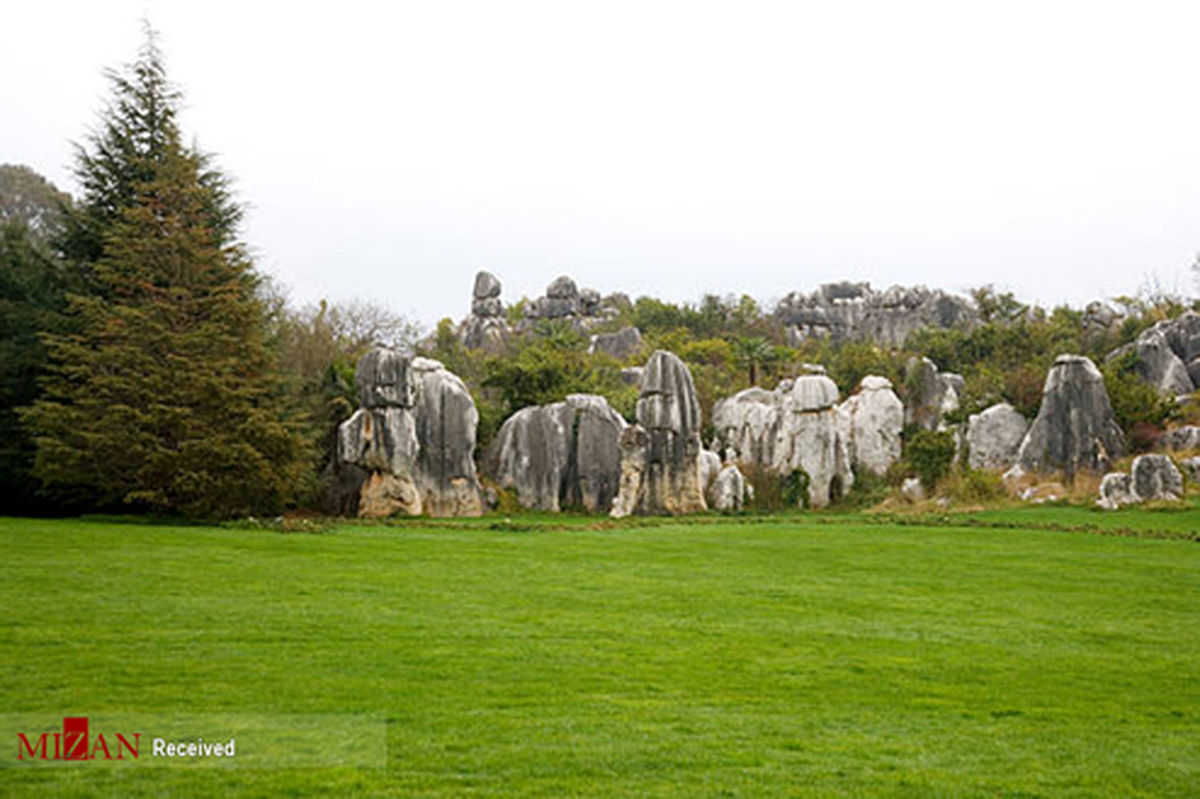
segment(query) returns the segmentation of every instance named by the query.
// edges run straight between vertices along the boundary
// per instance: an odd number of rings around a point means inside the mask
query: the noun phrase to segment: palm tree
[[[770,365],[775,362],[778,358],[775,348],[769,341],[760,337],[738,338],[734,343],[734,354],[737,361],[740,365],[748,369],[749,380],[752,386],[757,384],[758,372],[759,367]]]

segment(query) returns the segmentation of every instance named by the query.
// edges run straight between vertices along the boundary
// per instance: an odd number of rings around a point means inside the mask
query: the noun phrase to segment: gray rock
[[[723,467],[715,477],[706,494],[707,503],[711,509],[721,511],[734,511],[743,509],[748,498],[752,497],[752,492],[743,475],[736,465],[731,464]]]
[[[481,270],[476,274],[473,289],[473,297],[476,300],[491,299],[500,297],[502,288],[501,283],[495,275],[485,270]]]
[[[776,470],[785,475],[795,469],[802,469],[809,477],[809,505],[815,508],[824,507],[850,490],[854,481],[847,446],[840,433],[837,412],[834,406],[838,398],[836,385],[828,377],[807,374],[796,379],[780,415],[780,426],[775,445]]]
[[[637,411],[638,424],[645,432],[647,441],[641,454],[643,458],[636,498],[621,496],[614,504],[613,513],[618,516],[627,508],[642,514],[695,512],[706,509],[701,480],[700,441],[701,415],[690,371],[678,357],[660,349],[652,355],[643,373]],[[627,491],[627,478],[634,470],[626,466],[626,459],[633,456],[625,451],[622,462],[622,492]]]
[[[436,361],[417,357],[411,361],[396,351],[378,347],[361,358],[356,373],[362,407],[338,428],[338,463],[357,478],[343,483],[346,489],[355,491],[357,496],[343,498],[338,504],[353,508],[362,516],[377,517],[399,513],[444,516],[478,515],[482,510],[482,497],[474,466],[475,437],[478,415],[470,395],[462,381]]]
[[[563,298],[545,296],[532,301],[529,305],[527,311],[527,316],[534,319],[554,319],[577,316],[579,312],[579,302],[577,297]]]
[[[602,298],[599,292],[594,289],[587,288],[580,290],[579,295],[580,311],[587,316],[596,315],[600,310],[602,302]]]
[[[846,438],[844,421],[835,405],[838,398],[836,385],[824,375],[803,375],[791,381],[782,381],[774,392],[752,387],[714,405],[714,426],[719,447],[733,452],[738,461],[762,466],[783,477],[796,469],[802,469],[809,477],[809,504],[813,507],[825,507],[836,496],[842,495],[850,489],[854,480]]]
[[[644,371],[644,367],[629,367],[621,369],[621,378],[622,382],[628,385],[640,385]]]
[[[914,357],[907,362],[905,370],[905,424],[911,424],[928,431],[944,429],[943,416],[958,409],[960,404],[960,394],[964,384],[963,377],[953,373],[941,373],[931,359],[923,357],[919,359]]]
[[[1169,457],[1159,454],[1140,455],[1133,461],[1130,474],[1132,491],[1141,501],[1162,500],[1180,500],[1183,495],[1183,481],[1182,474]]]
[[[642,344],[642,338],[639,330],[635,327],[629,326],[617,332],[593,335],[589,348],[590,353],[598,352],[607,354],[619,359],[624,359],[633,355],[640,351]]]
[[[884,475],[901,454],[901,436],[904,420],[904,407],[892,389],[892,383],[884,377],[866,376],[861,381],[857,391],[838,407],[839,429],[846,444],[850,463],[866,469],[877,475]]]
[[[793,291],[776,306],[775,315],[788,329],[789,340],[798,342],[810,337],[829,338],[836,342],[871,339],[892,347],[902,346],[910,334],[925,327],[954,327],[969,328],[975,324],[978,314],[971,300],[920,287],[912,288],[893,287],[884,292],[875,291],[868,283],[828,283],[807,296]]]
[[[1170,451],[1200,450],[1200,427],[1194,426],[1185,426],[1165,432],[1159,441],[1159,446],[1163,449]]]
[[[491,318],[503,316],[503,304],[498,298],[474,299],[472,303],[471,313],[475,316]]]
[[[1180,464],[1190,480],[1193,482],[1200,482],[1200,455],[1184,459]]]
[[[926,500],[926,494],[923,486],[919,478],[911,477],[903,480],[901,487],[901,495],[910,502],[920,502]]]
[[[1101,301],[1093,301],[1086,306],[1082,318],[1082,326],[1085,337],[1092,339],[1114,332],[1124,320],[1124,316],[1109,304]]]
[[[621,454],[621,461],[618,493],[612,504],[610,515],[615,518],[627,517],[637,511],[643,483],[649,445],[649,434],[639,423],[627,426],[619,438],[618,444]]]
[[[972,469],[991,469],[1006,470],[1016,462],[1020,447],[1029,427],[1029,422],[1008,403],[1001,403],[990,407],[978,414],[971,415],[968,420],[966,438],[969,453],[968,462]]]
[[[557,278],[548,285],[546,292],[546,297],[554,299],[569,300],[577,300],[580,296],[575,282],[569,277],[564,275]]]
[[[701,484],[707,498],[714,480],[722,469],[722,459],[717,453],[703,448],[700,455],[701,459]]]
[[[1170,396],[1187,396],[1200,387],[1200,368],[1195,368],[1195,363],[1200,356],[1200,314],[1189,310],[1175,319],[1160,322],[1140,334],[1136,341],[1115,351],[1108,356],[1110,360],[1121,356],[1131,351],[1136,353],[1136,371],[1143,381],[1158,388],[1160,392]]]
[[[362,408],[385,408],[389,407],[412,408],[414,403],[414,385],[409,372],[409,359],[401,352],[389,348],[376,347],[363,356],[358,362],[355,376],[359,403]]]
[[[576,394],[562,402],[520,409],[503,424],[485,459],[490,474],[500,486],[516,488],[520,505],[528,508],[557,511],[566,506],[577,506],[593,512],[609,512],[617,490],[620,477],[620,453],[618,443],[626,424],[601,396]]]
[[[778,389],[771,392],[759,387],[752,387],[715,403],[713,411],[713,423],[721,448],[733,451],[736,458],[742,461],[768,467],[775,465],[775,446],[778,435],[784,392]]]
[[[473,314],[467,317],[460,326],[458,330],[458,337],[466,347],[473,349],[483,349],[490,352],[498,353],[504,350],[509,337],[509,329],[503,317],[495,316],[482,316]]]
[[[1083,356],[1059,355],[1046,377],[1040,410],[1022,443],[1017,462],[1027,471],[1064,470],[1069,474],[1079,471],[1101,472],[1107,470],[1112,460],[1122,455],[1125,450],[1124,436],[1115,421],[1102,376],[1091,360]]]
[[[1130,475],[1123,472],[1114,472],[1105,475],[1099,489],[1099,498],[1096,503],[1099,507],[1110,510],[1114,510],[1122,506],[1139,502],[1138,497],[1133,493]]]

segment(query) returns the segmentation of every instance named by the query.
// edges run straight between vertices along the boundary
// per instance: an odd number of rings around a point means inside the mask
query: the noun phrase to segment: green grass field
[[[4,713],[42,713],[51,721],[72,713],[380,714],[386,721],[386,768],[229,769],[74,766],[0,768],[0,785],[13,795],[252,795],[827,796],[1200,796],[1200,544],[1184,537],[1200,529],[1200,511],[1098,514],[1082,508],[982,513],[969,528],[953,518],[897,525],[846,517],[691,521],[595,530],[584,520],[519,526],[486,519],[462,525],[342,526],[321,534],[284,534],[267,530],[1,518],[0,694]],[[1088,526],[1149,537],[1081,532]]]

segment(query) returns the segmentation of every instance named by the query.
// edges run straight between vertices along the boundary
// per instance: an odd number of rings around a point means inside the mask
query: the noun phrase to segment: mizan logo
[[[32,740],[24,733],[18,733],[17,760],[64,760],[68,761],[109,760],[125,760],[127,754],[132,759],[139,759],[140,733],[132,733],[132,741],[123,733],[110,734],[112,738],[106,738],[105,734],[98,732],[92,737],[89,733],[89,717],[63,717],[62,732],[44,733]]]

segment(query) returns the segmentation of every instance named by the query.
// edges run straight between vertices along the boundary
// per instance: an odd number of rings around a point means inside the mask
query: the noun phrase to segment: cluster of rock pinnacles
[[[959,407],[962,377],[941,371],[928,359],[911,359],[906,370],[907,406],[886,377],[866,376],[850,396],[840,402],[836,385],[818,365],[768,391],[754,386],[717,402],[713,409],[714,438],[709,449],[701,443],[702,415],[689,367],[672,352],[658,350],[640,367],[625,369],[624,377],[640,389],[635,422],[630,424],[599,395],[575,394],[553,404],[523,408],[506,420],[480,461],[482,470],[526,508],[553,511],[571,507],[618,517],[633,514],[677,514],[742,508],[753,492],[741,469],[752,466],[782,476],[801,469],[807,477],[807,505],[822,508],[853,488],[856,467],[882,476],[901,455],[901,432],[907,424],[928,430],[952,430],[971,467],[1005,470],[1010,477],[1027,471],[1104,472],[1126,449],[1098,368],[1085,356],[1061,355],[1047,374],[1040,411],[1031,424],[1008,404],[998,404],[953,427],[945,418]],[[465,383],[438,362],[377,347],[362,358],[355,373],[361,408],[339,428],[336,475],[339,510],[367,517],[425,514],[435,516],[478,516],[488,504],[475,468],[477,411]],[[846,289],[862,307],[850,315],[844,302],[824,308],[825,294],[791,298],[782,311],[811,331],[824,324],[846,338],[855,336],[854,319],[887,331],[908,330],[899,311],[907,307],[918,322],[958,324],[971,309],[938,293],[891,290],[880,295],[856,284]],[[1147,499],[1181,497],[1182,478],[1169,457],[1158,455],[1137,458],[1131,474],[1109,474],[1102,483],[1100,504],[1106,508]],[[577,290],[570,278],[559,278],[531,306],[532,317],[564,319],[582,330],[612,317],[624,296]],[[471,314],[459,328],[467,345],[486,348],[513,333],[504,317],[499,280],[485,272],[476,277]],[[1149,347],[1167,364],[1147,379],[1182,384],[1200,356],[1200,325],[1186,317],[1173,328],[1153,328]],[[591,348],[624,357],[641,348],[637,329],[593,336]],[[1174,358],[1187,366],[1181,369],[1154,347],[1160,338]]]

